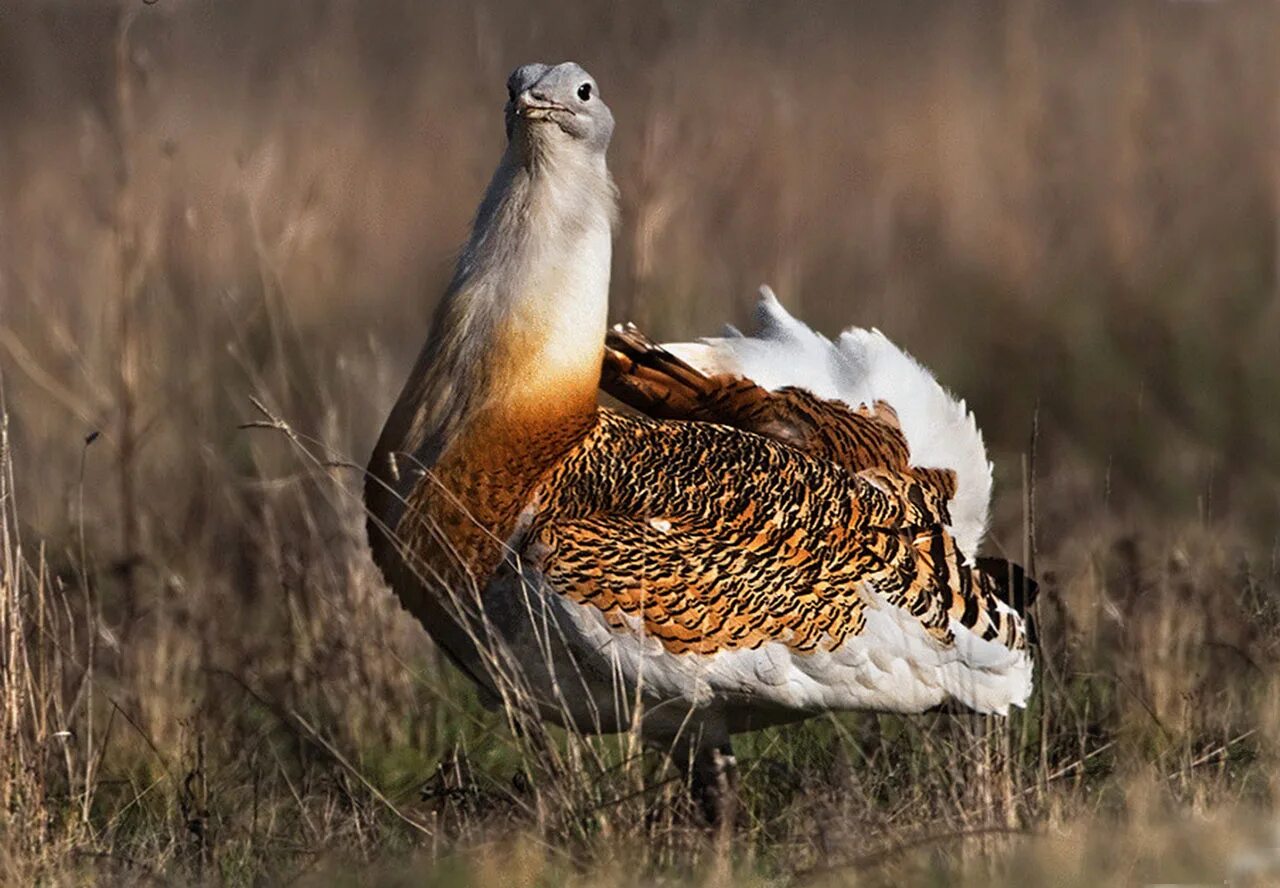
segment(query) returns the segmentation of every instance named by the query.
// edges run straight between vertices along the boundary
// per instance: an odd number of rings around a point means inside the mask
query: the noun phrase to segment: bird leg
[[[739,805],[739,776],[736,761],[730,742],[726,740],[720,744],[690,746],[686,763],[693,799],[700,808],[708,825],[720,832],[731,833],[736,822]]]

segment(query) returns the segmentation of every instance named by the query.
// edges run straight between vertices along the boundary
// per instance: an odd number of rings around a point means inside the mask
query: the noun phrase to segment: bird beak
[[[529,120],[547,119],[553,112],[559,111],[572,113],[568,108],[558,103],[534,97],[530,92],[526,91],[519,94],[515,101],[515,113],[519,116]]]

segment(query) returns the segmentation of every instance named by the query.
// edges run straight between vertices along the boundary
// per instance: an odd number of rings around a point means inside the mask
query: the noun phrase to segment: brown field
[[[9,1],[0,6],[0,526],[0,883],[647,884],[1280,884],[1280,3],[1259,2],[605,2],[423,4],[400,0]],[[1031,564],[1041,579],[1039,693],[1008,721],[933,714],[915,719],[854,713],[748,736],[741,744],[747,817],[728,841],[707,837],[661,763],[632,740],[511,731],[504,712],[486,712],[381,583],[362,541],[359,471],[414,355],[501,144],[504,75],[520,61],[577,59],[596,75],[619,123],[609,159],[623,199],[611,312],[671,339],[747,322],[757,284],[770,282],[792,310],[829,334],[849,324],[881,327],[975,407],[997,468],[992,551]],[[262,419],[255,398],[290,431],[239,427]]]

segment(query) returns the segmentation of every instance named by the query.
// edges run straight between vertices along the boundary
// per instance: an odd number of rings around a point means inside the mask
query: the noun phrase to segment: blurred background
[[[38,587],[65,597],[60,650],[94,680],[68,681],[63,720],[120,710],[134,727],[80,749],[79,792],[111,770],[135,773],[161,749],[173,773],[224,756],[223,798],[234,798],[251,773],[279,789],[313,764],[267,753],[258,705],[300,715],[384,786],[412,786],[461,732],[440,700],[467,695],[385,591],[364,552],[355,465],[362,465],[418,348],[502,143],[505,74],[523,61],[576,59],[595,75],[619,122],[609,156],[623,207],[614,258],[611,319],[631,319],[662,339],[715,334],[725,322],[748,326],[758,284],[770,283],[791,311],[829,335],[850,324],[880,327],[974,407],[997,468],[995,522],[988,550],[1032,563],[1047,585],[1046,650],[1060,658],[1060,692],[1080,695],[1063,748],[1081,757],[1110,740],[1146,764],[1173,750],[1185,764],[1248,730],[1250,750],[1276,726],[1274,688],[1280,578],[1280,3],[1214,2],[665,2],[421,3],[408,0],[19,2],[0,7],[0,378],[7,407],[13,540]],[[304,437],[312,462],[280,435],[238,426],[260,418],[253,397]],[[1269,779],[1222,772],[1224,792],[1270,800]],[[1033,820],[1044,810],[1022,801],[999,814]],[[178,780],[167,804],[200,808]],[[1056,740],[1044,739],[1039,776],[1050,774]]]

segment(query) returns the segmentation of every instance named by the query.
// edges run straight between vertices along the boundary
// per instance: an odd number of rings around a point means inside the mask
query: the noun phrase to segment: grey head
[[[508,101],[505,107],[506,129],[509,141],[528,157],[569,146],[575,146],[592,154],[603,154],[607,148],[614,128],[613,114],[601,98],[596,80],[577,63],[564,62],[553,66],[540,63],[525,64],[514,70],[508,78]]]

